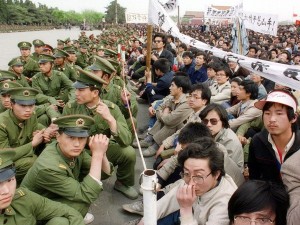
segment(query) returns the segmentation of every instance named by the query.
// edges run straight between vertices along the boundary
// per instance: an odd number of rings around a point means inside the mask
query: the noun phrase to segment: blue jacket
[[[193,73],[189,74],[190,79],[192,84],[200,83],[204,82],[208,79],[207,72],[207,68],[204,66],[203,65],[200,69],[196,70],[194,65],[192,68],[193,69]]]
[[[154,86],[150,83],[147,83],[146,88],[146,92],[152,95],[161,95],[166,96],[170,94],[170,92],[169,88],[173,79],[174,75],[174,72],[172,71],[170,71],[166,73],[161,77],[157,80],[157,84],[158,85]]]

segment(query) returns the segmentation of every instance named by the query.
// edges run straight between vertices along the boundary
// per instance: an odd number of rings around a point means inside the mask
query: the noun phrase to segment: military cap
[[[84,48],[87,49],[88,47],[88,45],[84,42],[80,42],[80,48]]]
[[[119,62],[113,59],[108,59],[110,58],[106,59],[113,65],[118,74],[120,74],[121,70],[121,67]]]
[[[38,63],[40,63],[53,62],[55,58],[56,57],[54,57],[50,55],[45,54],[41,54],[39,55],[39,59]]]
[[[65,43],[71,42],[71,41],[70,37],[69,37],[65,39],[64,42]]]
[[[45,44],[42,40],[36,39],[33,41],[33,45],[38,47],[39,46],[44,46]]]
[[[108,44],[106,40],[102,40],[101,39],[100,44],[107,45]]]
[[[79,43],[79,41],[77,40],[73,40],[73,43]]]
[[[3,182],[15,176],[16,171],[15,167],[13,163],[13,159],[16,153],[14,150],[1,150],[0,153],[0,182]]]
[[[45,44],[44,47],[43,51],[53,51],[53,47],[48,44]]]
[[[24,64],[20,58],[18,57],[16,58],[15,58],[10,61],[9,60],[8,66],[12,66],[10,67],[15,66],[23,66]]]
[[[94,62],[91,66],[87,67],[92,70],[99,70],[103,71],[108,74],[110,74],[116,71],[113,65],[106,59],[96,56],[94,56]]]
[[[10,71],[4,70],[0,70],[0,81],[7,80],[15,80],[17,77],[17,75]]]
[[[117,56],[117,52],[114,51],[110,49],[106,49],[105,48],[104,53],[106,56],[111,56],[113,57]]]
[[[105,49],[103,45],[98,45],[97,50],[97,51],[102,50],[104,51]]]
[[[60,39],[57,39],[57,44],[60,45],[64,45],[64,41]]]
[[[61,58],[69,56],[69,55],[66,51],[58,49],[57,48],[53,56],[55,58]]]
[[[76,137],[88,137],[89,135],[89,130],[91,126],[95,123],[94,119],[92,117],[80,114],[75,114],[73,115],[69,115],[60,117],[53,121],[53,123],[58,125],[59,129],[59,130],[63,132],[69,136]]]
[[[22,85],[16,82],[12,81],[1,81],[0,84],[0,94],[5,94],[7,91],[8,90],[12,88],[15,88],[22,87]]]
[[[76,68],[78,72],[78,76],[75,83],[73,85],[75,88],[80,89],[84,88],[93,87],[100,89],[102,86],[102,84],[106,84],[107,85],[108,83],[102,79],[91,72],[84,70],[79,67],[76,67]]]
[[[18,43],[18,47],[21,49],[31,49],[32,45],[31,43],[27,42],[23,41],[25,42],[20,42]]]
[[[64,51],[68,53],[76,53],[76,49],[75,51],[74,47],[70,46],[66,46],[65,48],[64,46]]]
[[[24,105],[31,105],[35,104],[36,100],[36,95],[40,92],[36,89],[27,87],[21,87],[17,88],[12,88],[8,90],[7,91],[6,93],[11,95],[11,99],[15,99],[14,100],[17,104]]]

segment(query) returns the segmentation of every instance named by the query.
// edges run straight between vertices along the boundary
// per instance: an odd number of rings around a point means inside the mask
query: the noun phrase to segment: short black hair
[[[244,86],[242,87],[244,88],[246,93],[250,93],[250,99],[254,100],[258,98],[258,85],[251,80],[243,80],[240,84],[240,86]]]
[[[167,39],[165,34],[161,33],[156,33],[153,38],[153,42],[157,36],[158,37],[162,38],[162,41],[164,45],[165,48],[167,40]]]
[[[231,225],[234,221],[234,216],[236,216],[245,213],[251,213],[259,211],[270,208],[276,215],[275,222],[281,225],[286,225],[286,218],[287,212],[289,205],[289,196],[285,189],[282,185],[274,183],[268,181],[256,180],[252,180],[246,182],[239,187],[234,193],[231,197],[228,204],[228,214]]]
[[[207,116],[210,111],[215,111],[219,116],[222,123],[222,125],[224,128],[228,128],[230,127],[228,121],[228,114],[226,110],[221,105],[214,103],[210,103],[212,104],[207,105],[201,112],[199,116],[202,119],[200,120],[204,120],[206,116]]]
[[[224,156],[223,152],[219,150],[216,143],[213,138],[209,137],[202,137],[198,139],[197,138],[197,143],[192,143],[187,145],[183,150],[179,152],[178,157],[178,162],[182,169],[183,167],[184,169],[184,164],[186,160],[190,158],[199,159],[208,159],[209,163],[209,167],[213,176],[216,176],[219,171],[220,173],[218,180],[219,180],[225,175],[224,164]]]
[[[208,62],[207,68],[211,68],[212,69],[216,72],[221,65],[220,62],[217,62],[213,61],[209,63]]]
[[[190,51],[185,51],[184,53],[183,51],[182,58],[189,57],[190,59],[194,59],[194,54]]]
[[[212,137],[210,130],[203,124],[199,122],[191,122],[187,124],[180,130],[178,137],[178,142],[181,144],[189,144],[193,142],[196,139],[200,137]]]
[[[176,86],[182,88],[182,92],[186,94],[190,90],[191,86],[191,82],[188,76],[179,76],[175,75],[172,81],[173,82],[174,82]]]
[[[258,47],[255,45],[250,45],[249,48],[249,52],[250,50],[250,49],[254,49],[255,51],[255,55],[258,51]]]
[[[231,79],[231,82],[236,82],[239,86],[240,84],[244,79],[244,77],[240,76],[236,76],[238,77],[233,77],[235,78]]]
[[[155,69],[159,69],[162,73],[166,73],[170,71],[170,61],[169,63],[168,59],[164,58],[160,58],[153,63],[153,68]]]
[[[230,77],[232,74],[230,69],[227,65],[223,64],[220,65],[220,66],[216,68],[216,72],[223,71],[225,72],[226,77]]]
[[[211,97],[211,93],[210,89],[206,84],[200,83],[195,83],[197,84],[193,84],[189,92],[190,94],[195,91],[201,91],[201,98],[208,101],[206,103],[207,106],[210,102]]]
[[[178,46],[184,49],[185,52],[187,49],[187,45],[184,43],[182,43]]]

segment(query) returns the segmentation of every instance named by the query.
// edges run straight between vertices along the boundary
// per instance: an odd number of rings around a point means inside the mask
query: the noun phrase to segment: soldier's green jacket
[[[77,65],[81,67],[82,68],[87,68],[85,67],[89,66],[89,56],[88,54],[84,54],[80,52],[77,55],[77,59],[75,63]]]
[[[21,187],[25,187],[32,191],[50,199],[64,203],[71,202],[85,204],[90,204],[96,200],[102,190],[102,185],[92,178],[89,173],[91,162],[91,157],[85,150],[77,157],[72,160],[65,157],[62,153],[58,145],[57,141],[54,141],[46,147],[37,159],[22,181]],[[111,175],[107,175],[105,178]],[[73,207],[75,206],[69,205]]]
[[[54,66],[53,69],[59,71],[63,72],[71,81],[75,82],[77,78],[77,73],[75,67],[68,63],[64,63],[66,64],[62,67]]]
[[[100,134],[104,134],[108,137],[109,137],[113,136],[114,140],[121,146],[126,146],[130,145],[131,141],[132,135],[128,127],[125,119],[123,115],[118,106],[109,101],[105,100],[102,101],[108,106],[110,112],[115,119],[117,123],[117,133],[113,134],[110,130],[108,123],[97,113],[93,110],[90,109],[83,104],[82,105],[78,104],[75,102],[71,102],[67,104],[64,108],[63,113],[63,115],[78,114],[82,114],[90,116],[94,118],[95,122],[95,123],[90,129],[90,131],[92,135],[102,133]]]
[[[10,109],[0,114],[0,149],[7,148],[12,148],[16,151],[16,155],[14,157],[13,161],[17,160],[24,157],[32,157],[34,153],[32,143],[31,143],[34,131],[42,129],[44,127],[38,124],[36,115],[34,114],[27,120],[23,122],[19,121],[13,113],[11,109]]]
[[[21,76],[17,76],[16,81],[18,83],[24,87],[30,87],[30,86],[26,78],[22,73]]]
[[[121,87],[110,82],[107,86],[107,87],[101,89],[101,93],[100,95],[101,99],[107,100],[110,101],[114,103],[119,107],[125,118],[126,119],[127,119],[131,116],[129,116],[128,106],[124,104],[121,98],[122,87],[121,89]],[[133,117],[135,117],[137,116],[138,106],[136,99],[134,95],[131,95],[131,97],[129,100],[130,107]]]
[[[32,52],[31,58],[37,62],[39,61],[39,53],[38,55],[35,51],[33,54]]]
[[[23,72],[24,76],[31,78],[32,77],[37,73],[40,72],[39,66],[37,62],[34,59],[30,58],[30,57],[25,60],[21,57],[17,57],[20,58],[23,64],[24,64],[24,68]]]
[[[50,220],[55,217],[56,220],[56,224],[60,224],[67,225],[65,224],[80,225],[84,225],[83,219],[80,213],[74,209],[64,204],[58,203],[46,198],[39,195],[24,188],[20,188],[16,190],[16,191],[12,202],[10,206],[6,208],[2,214],[0,214],[0,224],[11,225],[35,225],[37,222],[37,220]],[[54,220],[52,223],[50,222],[47,224],[54,224]]]
[[[41,73],[42,72],[36,74],[32,79],[32,87],[38,89],[41,93],[37,95],[37,102],[40,103],[44,103],[49,102],[52,104],[56,104],[56,98],[59,99],[63,100],[65,103],[66,101],[74,99],[75,93],[75,89],[74,89],[72,81],[66,77],[66,75],[60,71],[52,70],[51,75],[52,76],[47,77]]]

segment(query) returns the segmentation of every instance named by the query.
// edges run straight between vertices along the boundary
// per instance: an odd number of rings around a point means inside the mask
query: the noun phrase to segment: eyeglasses
[[[236,225],[251,225],[252,221],[253,222],[257,225],[269,225],[274,223],[275,222],[268,218],[260,218],[252,219],[248,217],[240,216],[235,216],[234,219]]]
[[[196,95],[188,95],[187,97],[191,99],[193,98],[194,99],[199,100],[197,99],[202,99],[202,98]]]
[[[204,176],[197,176],[199,175],[192,176],[188,173],[181,172],[180,174],[181,178],[186,182],[184,183],[189,183],[190,180],[193,179],[193,182],[197,184],[203,184],[205,179],[209,176],[211,175],[211,171],[207,176],[202,177]]]
[[[158,43],[162,42],[162,40],[154,40],[154,43]]]
[[[210,121],[211,125],[215,125],[221,120],[219,120],[215,118],[210,118],[212,119],[204,119],[202,120],[203,124],[207,125]]]

